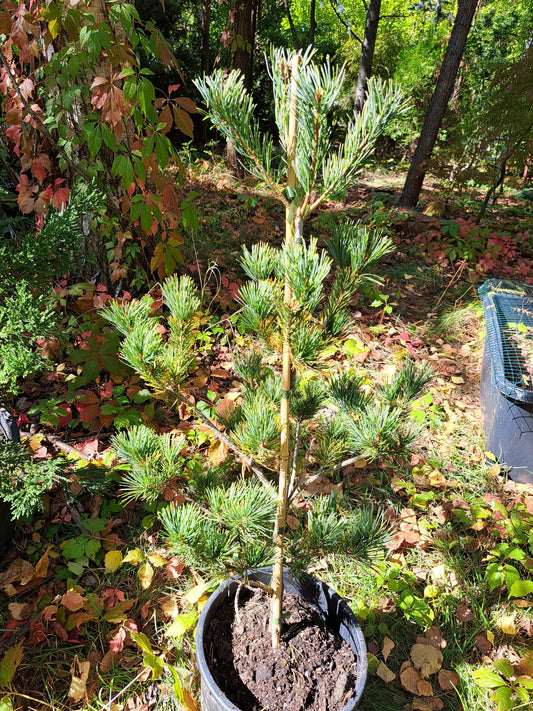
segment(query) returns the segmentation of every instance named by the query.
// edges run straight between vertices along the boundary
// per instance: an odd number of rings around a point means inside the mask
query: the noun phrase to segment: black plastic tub
[[[285,570],[283,576],[285,591],[300,596],[317,609],[324,621],[325,626],[335,634],[339,634],[351,647],[357,658],[357,675],[353,695],[345,705],[341,711],[352,711],[359,703],[365,687],[368,668],[367,650],[363,633],[355,616],[343,599],[325,583],[309,575],[305,574],[297,578],[292,577],[289,570]],[[196,659],[201,681],[201,703],[202,711],[240,711],[238,706],[228,699],[217,685],[208,664],[204,643],[204,639],[210,623],[216,616],[218,610],[224,605],[232,605],[238,584],[234,578],[222,584],[211,596],[202,610],[196,631]],[[249,575],[250,579],[269,584],[272,576],[272,568],[262,568]]]
[[[509,477],[516,482],[533,484],[533,288],[527,285],[505,280],[489,279],[478,290],[483,307],[486,321],[486,335],[481,373],[480,396],[486,450],[494,455],[501,465],[509,468]]]
[[[0,554],[11,543],[14,529],[14,523],[11,516],[11,509],[9,503],[0,500]],[[20,441],[20,433],[15,419],[6,408],[0,406],[0,439]]]
[[[317,609],[322,617],[327,628],[347,642],[355,653],[357,660],[357,674],[354,693],[341,711],[352,711],[359,704],[366,682],[368,666],[367,651],[363,634],[355,616],[347,604],[339,595],[323,582],[307,574],[295,579],[287,569],[284,573],[284,585],[286,591],[300,596]],[[210,623],[216,616],[218,609],[225,605],[233,605],[234,596],[237,589],[237,582],[233,579],[227,581],[212,594],[202,610],[196,632],[196,657],[201,679],[201,711],[240,711],[238,706],[228,699],[217,685],[209,667],[204,644],[204,639]],[[271,578],[271,568],[258,570],[248,577],[269,585]]]

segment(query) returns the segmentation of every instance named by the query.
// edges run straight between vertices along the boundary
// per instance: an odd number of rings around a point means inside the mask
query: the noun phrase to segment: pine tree
[[[196,82],[212,122],[236,149],[245,168],[269,187],[286,210],[286,235],[281,249],[262,244],[243,250],[242,265],[250,281],[240,290],[240,328],[249,332],[258,346],[235,360],[235,370],[243,381],[241,404],[225,418],[226,433],[196,409],[196,415],[224,442],[243,464],[257,474],[265,489],[261,495],[255,483],[229,488],[223,484],[203,489],[209,499],[205,507],[192,496],[187,506],[167,509],[162,516],[171,544],[192,563],[245,570],[273,559],[271,628],[274,647],[279,643],[283,592],[282,573],[288,555],[292,566],[304,565],[311,551],[345,548],[364,558],[365,540],[372,550],[384,536],[383,521],[374,519],[366,507],[355,513],[342,512],[337,501],[317,501],[304,531],[290,537],[286,524],[288,506],[305,483],[356,458],[372,459],[383,454],[405,452],[415,436],[408,424],[409,405],[427,381],[429,372],[409,366],[370,399],[361,377],[351,372],[328,375],[325,366],[326,353],[351,324],[350,303],[363,280],[373,280],[372,266],[393,247],[388,237],[357,224],[340,223],[328,244],[329,255],[318,247],[316,239],[304,239],[304,220],[327,200],[339,198],[372,152],[376,140],[391,117],[406,107],[398,89],[372,79],[364,108],[348,122],[344,141],[337,146],[330,117],[344,79],[344,70],[313,64],[311,50],[301,55],[274,49],[269,67],[274,89],[275,113],[283,159],[279,165],[273,162],[274,139],[261,133],[254,117],[255,106],[238,73],[217,72]],[[199,304],[189,277],[165,281],[162,294],[169,311],[169,337],[165,341],[146,301],[108,307],[107,317],[126,335],[121,354],[153,388],[189,405],[181,390],[191,356],[190,317]],[[279,470],[277,493],[273,495],[270,482],[273,465]],[[272,551],[264,545],[264,533],[274,527]],[[260,510],[265,515],[259,527],[252,525]]]

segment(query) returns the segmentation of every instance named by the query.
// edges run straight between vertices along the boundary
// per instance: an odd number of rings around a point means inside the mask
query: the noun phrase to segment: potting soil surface
[[[300,597],[285,592],[282,640],[277,648],[273,650],[269,626],[270,602],[264,591],[252,591],[242,589],[239,596],[239,621],[235,617],[234,604],[222,605],[209,627],[205,642],[208,663],[216,682],[225,695],[243,711],[297,711],[301,710],[340,711],[353,694],[357,670],[356,656],[347,643],[327,630],[317,611]]]

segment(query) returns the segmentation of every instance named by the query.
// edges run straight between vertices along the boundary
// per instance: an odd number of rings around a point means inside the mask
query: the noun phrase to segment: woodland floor
[[[364,711],[395,709],[470,711],[494,704],[462,676],[497,659],[505,658],[524,675],[533,674],[531,594],[511,605],[504,582],[487,592],[475,570],[500,540],[498,506],[511,510],[514,502],[533,525],[533,491],[506,482],[498,466],[485,463],[478,389],[484,326],[475,288],[488,276],[505,276],[517,269],[521,280],[533,278],[530,211],[508,197],[488,213],[478,233],[467,216],[477,194],[460,203],[442,199],[432,186],[422,198],[440,217],[396,212],[390,200],[398,186],[394,176],[368,175],[348,196],[345,205],[332,205],[310,223],[310,232],[320,237],[328,233],[328,217],[342,211],[363,219],[370,214],[391,224],[398,249],[382,266],[383,287],[363,293],[354,304],[356,327],[335,357],[368,367],[385,379],[405,357],[430,363],[436,375],[417,414],[427,427],[409,465],[391,463],[345,471],[341,480],[318,482],[319,492],[341,491],[354,498],[369,496],[386,511],[395,531],[389,557],[400,572],[394,577],[382,570],[372,578],[366,571],[340,570],[334,559],[316,562],[315,571],[349,600],[362,622],[369,649],[371,678],[360,708]],[[176,708],[169,675],[157,658],[164,657],[178,668],[182,707],[197,709],[198,677],[194,669],[192,628],[210,585],[197,571],[189,571],[163,547],[153,511],[134,503],[123,508],[116,491],[74,482],[69,488],[50,491],[43,514],[17,528],[12,547],[0,558],[0,690],[0,710],[81,708],[138,711]],[[76,342],[95,340],[88,350],[99,365],[95,372],[83,360],[68,361],[74,350],[51,351],[56,363],[50,372],[25,384],[23,393],[8,405],[21,414],[20,423],[38,457],[62,451],[81,457],[98,472],[112,462],[109,440],[118,417],[153,421],[161,429],[191,429],[186,413],[174,413],[145,398],[141,386],[131,374],[108,372],[97,325],[86,334],[103,290],[67,297],[69,312],[81,323]],[[241,243],[281,242],[284,216],[268,197],[225,176],[194,169],[187,178],[201,220],[198,234],[183,245],[185,268],[206,284],[223,325],[243,278],[236,265]],[[215,351],[198,368],[190,387],[199,400],[209,390],[222,399],[233,388],[226,352]],[[65,374],[82,372],[88,370],[78,389],[69,391]],[[455,240],[442,232],[442,221],[456,220],[461,231]],[[458,241],[473,253],[470,261],[450,251]],[[485,246],[496,240],[494,268],[490,269]],[[47,420],[55,405],[57,419]]]

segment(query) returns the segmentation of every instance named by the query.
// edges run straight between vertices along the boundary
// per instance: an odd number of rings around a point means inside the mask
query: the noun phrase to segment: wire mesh
[[[484,310],[486,321],[485,357],[489,357],[492,382],[502,394],[516,401],[533,404],[533,286],[505,280],[489,279],[478,290]]]

